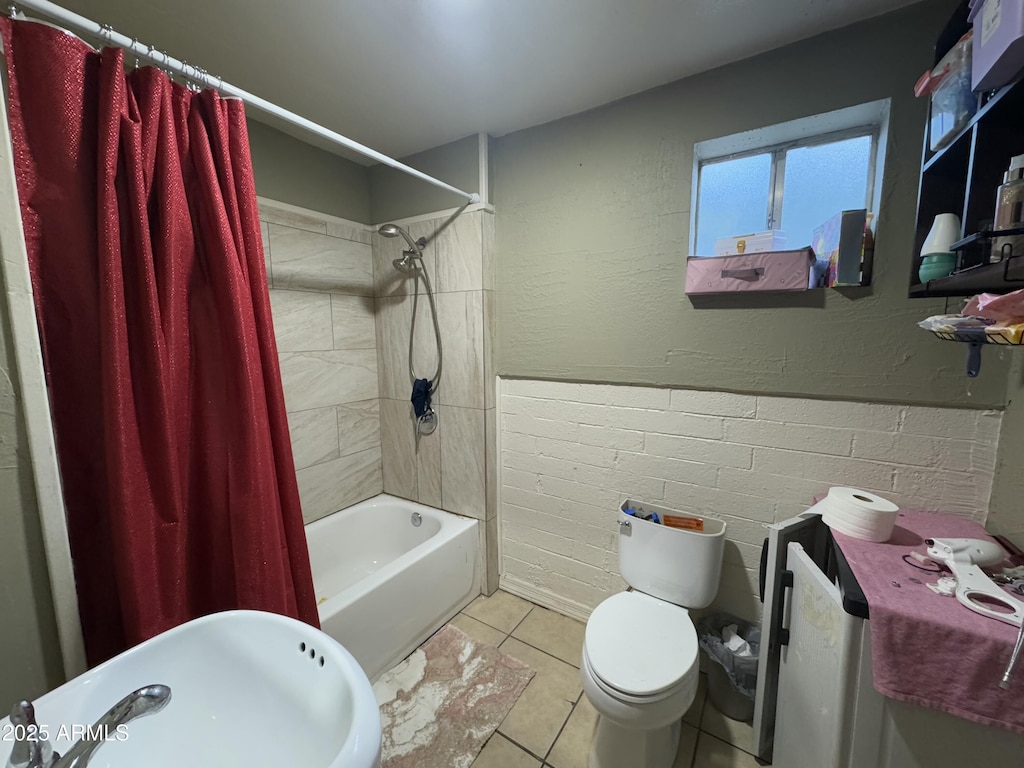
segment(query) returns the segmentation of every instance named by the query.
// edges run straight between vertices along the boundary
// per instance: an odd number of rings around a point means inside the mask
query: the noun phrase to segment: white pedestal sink
[[[249,768],[378,768],[380,760],[381,727],[378,707],[366,675],[346,649],[324,633],[294,619],[257,611],[230,611],[200,618],[162,634],[81,675],[34,701],[37,724],[49,731],[54,748],[63,755],[73,745],[72,728],[91,725],[124,696],[146,685],[161,684],[171,687],[171,699],[163,710],[127,724],[119,741],[114,735],[96,751],[90,768],[208,768],[243,765]],[[0,720],[0,766],[5,765],[12,748],[8,719]],[[6,711],[15,702],[0,702],[0,711]]]

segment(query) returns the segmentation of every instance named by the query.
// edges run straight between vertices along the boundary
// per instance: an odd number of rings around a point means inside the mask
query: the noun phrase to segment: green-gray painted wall
[[[315,147],[254,119],[248,119],[248,129],[257,194],[264,197],[365,224],[371,224],[368,168],[355,162]]]
[[[958,345],[937,341],[916,327],[916,321],[944,310],[943,301],[906,299],[926,106],[912,94],[912,85],[931,60],[934,40],[953,8],[948,2],[930,2],[823,35],[586,112],[493,140],[498,319],[497,369],[500,375],[677,386],[720,390],[983,407],[1005,404],[1006,364],[999,353],[987,355],[983,375],[969,386],[964,376],[964,350]],[[874,285],[871,289],[813,291],[795,295],[687,299],[683,291],[690,218],[693,146],[696,142],[888,97],[893,98],[889,145],[878,225]]]
[[[466,199],[383,165],[374,165],[369,170],[371,222],[377,224],[457,207],[465,203]],[[478,136],[474,135],[401,159],[403,163],[468,193],[479,192],[479,149]]]
[[[6,707],[23,698],[35,698],[63,682],[63,670],[35,492],[24,421],[18,389],[6,294],[0,291],[0,531],[0,634],[0,701]]]

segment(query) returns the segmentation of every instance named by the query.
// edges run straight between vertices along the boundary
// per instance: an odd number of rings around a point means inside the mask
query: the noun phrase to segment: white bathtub
[[[472,600],[477,589],[476,572],[479,522],[388,495],[382,494],[309,524],[305,528],[322,630],[342,644],[354,656],[372,681],[407,655]],[[421,521],[417,527],[413,523],[413,513],[419,513]]]

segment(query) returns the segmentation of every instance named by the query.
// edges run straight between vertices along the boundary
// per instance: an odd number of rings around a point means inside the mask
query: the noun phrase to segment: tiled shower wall
[[[304,519],[307,523],[382,492],[382,471],[372,251],[368,227],[260,199],[260,213],[276,339]]]
[[[766,525],[797,515],[833,484],[871,490],[908,509],[944,510],[985,521],[1002,414],[982,411],[745,395],[717,392],[504,379],[501,383],[502,587],[582,619],[604,598],[625,587],[618,574],[616,509],[627,498],[724,519],[728,526],[721,585],[714,606],[750,620],[759,618],[758,565]]]
[[[438,363],[430,307],[421,285],[417,300],[412,276],[397,272],[391,264],[406,246],[404,240],[383,238],[369,227],[260,198],[260,212],[277,343],[304,518],[307,523],[383,492],[481,520],[482,583],[488,593],[497,588],[497,508],[495,403],[491,362],[493,330],[493,214],[483,209],[462,214],[424,249],[424,261],[433,284],[444,353],[441,380],[434,402],[439,427],[432,435],[416,437],[410,400],[409,337],[414,303],[417,317],[413,358],[416,377],[433,377]],[[447,216],[400,223],[416,238],[432,236]]]
[[[410,329],[415,304],[416,320],[412,359],[416,378],[433,378],[437,367],[437,350],[429,305],[421,285],[419,299],[414,299],[415,279],[394,269],[392,263],[408,247],[404,240],[372,234],[377,316],[377,344],[380,378],[380,407],[384,492],[481,520],[486,592],[497,588],[495,442],[495,408],[491,362],[493,330],[493,215],[485,209],[464,213],[427,245],[422,256],[435,293],[443,354],[441,379],[433,402],[439,425],[432,435],[416,436],[410,401],[412,378],[408,365]],[[430,237],[446,219],[442,217],[404,223],[412,238]]]

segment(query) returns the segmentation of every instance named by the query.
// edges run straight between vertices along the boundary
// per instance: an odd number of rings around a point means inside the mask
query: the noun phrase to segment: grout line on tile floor
[[[531,603],[531,608],[515,626],[509,631],[508,635],[511,636],[533,611],[537,606]]]
[[[535,645],[519,638],[508,635],[513,639],[529,647],[555,659],[556,661],[569,666],[574,670],[579,670],[580,668],[576,665],[566,662],[565,658],[560,658],[553,653],[549,653],[543,648],[539,648]]]
[[[484,620],[471,615],[467,613],[465,608],[461,611],[459,613],[468,617],[506,635],[506,638],[512,634],[533,610],[537,606],[531,603],[530,608],[524,616],[511,630],[507,632],[501,628],[493,625]]]
[[[494,734],[499,734],[504,738],[521,750],[542,763],[544,762],[544,758],[539,756],[526,747],[521,744],[507,734],[500,732],[500,730],[496,730],[492,736],[493,739]]]
[[[725,740],[720,738],[709,732],[704,730],[700,730],[700,734],[703,736],[705,735],[720,742],[725,745],[732,748],[742,752],[746,752],[745,751]]]
[[[486,748],[489,744],[494,738],[500,734],[496,728],[491,734],[485,741],[481,746],[474,758],[474,763],[476,761]]]
[[[564,660],[520,638],[514,637],[510,634],[504,639],[513,639],[555,660],[565,664],[579,671],[579,666]]]
[[[502,642],[510,636],[510,633],[498,627],[492,625],[465,612],[465,608],[456,615],[458,616],[462,616],[473,621],[484,625],[484,626],[497,632],[503,636]],[[451,623],[455,617],[447,623]]]
[[[578,705],[578,700],[571,708],[569,713],[555,737],[542,761],[547,766],[547,760],[551,755],[558,741],[565,729],[575,710]]]

